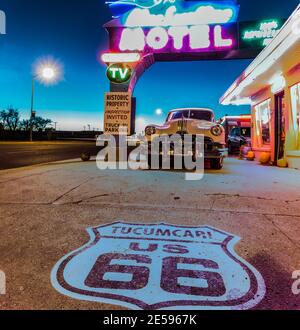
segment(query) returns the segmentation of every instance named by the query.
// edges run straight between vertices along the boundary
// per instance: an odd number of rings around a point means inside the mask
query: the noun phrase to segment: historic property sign
[[[105,93],[105,109],[104,128],[104,132],[109,134],[116,135],[121,134],[120,129],[127,128],[127,134],[133,134],[134,126],[133,121],[134,123],[134,111],[133,107],[134,103],[132,101],[132,97],[131,93],[115,93]]]

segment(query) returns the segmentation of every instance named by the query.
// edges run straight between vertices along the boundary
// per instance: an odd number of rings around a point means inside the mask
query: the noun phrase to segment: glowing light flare
[[[50,80],[54,79],[55,75],[56,74],[54,69],[50,67],[45,67],[45,69],[44,67],[42,71],[42,75],[46,80]]]
[[[163,113],[162,109],[156,109],[155,112],[157,116],[161,116]]]
[[[35,63],[34,68],[34,76],[37,80],[46,85],[52,85],[58,83],[62,78],[63,80],[63,68],[60,62],[51,58],[47,58],[43,59],[40,59]]]

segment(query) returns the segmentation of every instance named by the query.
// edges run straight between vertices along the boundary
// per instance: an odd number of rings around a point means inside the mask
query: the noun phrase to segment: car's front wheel
[[[216,170],[221,170],[223,168],[224,164],[224,159],[222,158],[218,158],[214,159],[211,159],[210,161],[211,169]]]

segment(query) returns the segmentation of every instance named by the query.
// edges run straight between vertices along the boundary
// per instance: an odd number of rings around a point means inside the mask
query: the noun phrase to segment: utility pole
[[[35,77],[32,77],[32,90],[31,105],[30,122],[30,134],[29,141],[32,142],[33,140],[33,120],[35,116],[34,109],[34,101],[35,83]]]

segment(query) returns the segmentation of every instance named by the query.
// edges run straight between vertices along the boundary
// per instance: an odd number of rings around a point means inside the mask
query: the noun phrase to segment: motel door
[[[284,92],[275,96],[275,160],[276,162],[284,157],[285,149],[285,142],[286,138],[285,129],[285,97]]]

